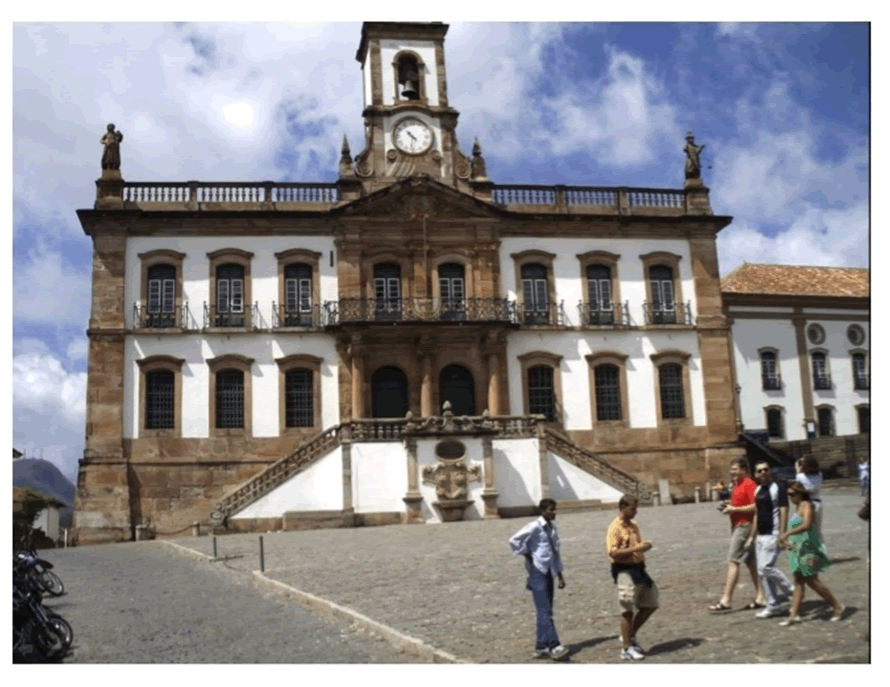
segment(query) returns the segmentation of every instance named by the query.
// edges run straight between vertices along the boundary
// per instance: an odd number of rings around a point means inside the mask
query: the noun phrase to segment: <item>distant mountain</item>
[[[60,525],[68,528],[71,524],[76,487],[60,471],[54,464],[46,460],[21,458],[13,461],[13,486],[30,487],[39,491],[56,497],[66,503],[68,507],[60,510]]]

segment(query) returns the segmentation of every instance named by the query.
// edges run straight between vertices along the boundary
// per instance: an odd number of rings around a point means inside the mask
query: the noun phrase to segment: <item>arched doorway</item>
[[[476,415],[474,381],[472,373],[464,367],[452,364],[443,368],[440,374],[439,385],[440,394],[439,403],[440,411],[445,401],[450,401],[453,414],[458,415]]]
[[[380,368],[374,372],[371,379],[372,401],[372,417],[379,418],[403,418],[409,409],[408,383],[405,373],[397,367],[390,366]]]

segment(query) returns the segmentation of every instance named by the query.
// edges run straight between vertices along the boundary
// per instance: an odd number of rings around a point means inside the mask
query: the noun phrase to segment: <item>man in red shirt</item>
[[[733,592],[738,580],[740,564],[745,563],[751,575],[755,590],[755,599],[745,607],[751,609],[764,608],[765,602],[757,571],[753,547],[746,547],[745,544],[751,531],[756,505],[754,495],[757,485],[750,477],[746,458],[735,458],[730,465],[730,474],[734,484],[729,503],[723,510],[724,514],[729,515],[732,531],[729,549],[726,586],[721,601],[708,607],[713,611],[722,611],[731,609]]]

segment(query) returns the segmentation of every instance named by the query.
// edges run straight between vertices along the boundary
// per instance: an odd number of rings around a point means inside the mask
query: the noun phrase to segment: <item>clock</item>
[[[417,155],[424,153],[433,145],[433,132],[426,124],[415,118],[404,118],[393,128],[393,138],[395,146],[401,151],[408,154]]]

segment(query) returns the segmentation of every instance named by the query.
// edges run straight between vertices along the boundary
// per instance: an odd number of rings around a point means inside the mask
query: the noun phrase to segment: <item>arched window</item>
[[[828,370],[826,354],[824,352],[816,351],[811,354],[812,363],[813,381],[814,389],[819,390],[831,390],[831,382]]]
[[[399,368],[392,366],[385,366],[375,371],[371,379],[372,401],[372,417],[379,418],[404,418],[409,408],[408,382],[405,373]]]
[[[441,370],[439,383],[440,397],[440,409],[447,400],[451,403],[452,411],[455,415],[463,415],[472,416],[476,415],[474,380],[471,371],[459,365],[448,365]]]
[[[285,314],[284,321],[286,326],[313,326],[312,266],[302,263],[293,263],[285,266]]]
[[[438,270],[439,280],[439,291],[441,302],[442,312],[440,318],[446,320],[461,320],[466,318],[465,289],[465,267],[458,263],[447,263],[439,266]]]
[[[614,308],[612,300],[612,279],[610,267],[604,265],[594,264],[586,268],[587,280],[589,315],[589,324],[614,324]]]
[[[777,390],[781,388],[781,383],[778,371],[776,352],[765,350],[760,352],[762,383],[763,390]]]
[[[244,428],[244,374],[241,370],[231,369],[224,369],[216,373],[216,384],[215,425],[216,429],[223,429]]]
[[[594,368],[596,407],[597,421],[614,420],[622,420],[621,410],[622,406],[620,392],[619,366],[612,364],[601,364]]]
[[[554,421],[556,417],[556,398],[554,390],[554,372],[552,367],[540,365],[528,368],[527,375],[528,401],[530,414],[540,414],[545,416],[548,421]]]
[[[230,263],[218,266],[216,272],[216,309],[215,326],[222,327],[241,327],[245,326],[244,307],[244,269],[242,265]]]
[[[785,437],[784,426],[783,409],[779,407],[770,407],[766,409],[766,424],[769,437],[773,438],[782,439]]]
[[[167,370],[154,370],[145,374],[145,403],[144,407],[145,429],[152,430],[175,429],[175,377],[174,372]]]
[[[834,436],[835,432],[833,412],[833,408],[829,406],[823,406],[818,408],[817,409],[817,419],[819,436]]]
[[[143,321],[142,326],[153,328],[176,327],[175,307],[176,285],[176,267],[168,264],[155,264],[147,269],[147,315]]]
[[[677,322],[673,281],[673,272],[670,266],[659,264],[649,268],[649,275],[652,301],[651,306],[651,322],[655,324],[673,324]]]
[[[523,321],[527,324],[550,324],[547,272],[547,268],[543,265],[535,263],[521,265],[521,278],[523,294]]]
[[[401,270],[399,265],[394,263],[378,263],[374,267],[375,319],[388,321],[395,320],[401,320]]]
[[[870,406],[866,405],[857,406],[857,414],[859,429],[859,433],[870,433]]]
[[[686,414],[685,409],[683,381],[683,370],[681,365],[676,363],[664,363],[659,368],[659,381],[661,405],[661,414],[663,419],[685,418]]]
[[[315,421],[313,371],[308,369],[301,368],[289,369],[285,374],[285,426],[289,428],[306,427],[312,427]]]
[[[421,90],[420,67],[415,56],[411,54],[404,54],[398,57],[397,69],[398,89],[397,95],[400,99],[415,100],[421,99]]]
[[[861,390],[865,390],[869,389],[869,381],[866,369],[866,356],[862,353],[853,353],[851,357],[852,363],[854,382],[854,389]]]

